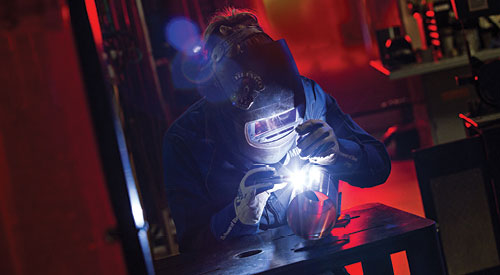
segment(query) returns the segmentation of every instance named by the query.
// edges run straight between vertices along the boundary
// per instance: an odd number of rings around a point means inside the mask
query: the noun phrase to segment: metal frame
[[[87,98],[92,121],[94,126],[99,151],[105,177],[118,228],[110,234],[117,236],[121,243],[129,274],[154,274],[154,272],[149,243],[147,237],[147,224],[137,228],[137,222],[134,218],[130,199],[131,185],[135,185],[132,178],[125,176],[131,168],[128,159],[123,157],[127,154],[127,149],[124,143],[118,141],[124,138],[119,119],[113,109],[111,96],[105,82],[90,25],[84,0],[79,1],[67,1],[69,8],[73,32],[87,94]]]

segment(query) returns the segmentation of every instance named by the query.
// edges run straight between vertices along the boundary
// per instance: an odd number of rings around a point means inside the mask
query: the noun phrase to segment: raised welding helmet
[[[232,152],[256,163],[272,164],[282,159],[295,144],[297,135],[293,129],[302,122],[304,115],[305,98],[302,83],[296,65],[285,41],[281,40],[249,45],[241,46],[245,40],[256,34],[265,34],[258,26],[250,26],[239,30],[220,40],[214,47],[209,57],[210,88],[203,93],[217,108],[216,124],[218,131],[223,137]]]

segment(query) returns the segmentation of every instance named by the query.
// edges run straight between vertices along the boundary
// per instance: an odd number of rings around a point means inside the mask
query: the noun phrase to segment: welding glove
[[[241,181],[240,184],[237,196],[234,201],[234,205],[236,214],[241,223],[248,225],[253,225],[259,222],[268,199],[272,192],[285,187],[287,183],[284,181],[283,177],[277,175],[275,168],[266,166],[253,169],[247,172]]]
[[[297,142],[297,146],[300,150],[299,156],[303,159],[307,159],[312,163],[323,165],[329,165],[334,164],[340,151],[337,138],[333,130],[326,122],[321,120],[311,119],[296,127],[296,130],[299,136]]]

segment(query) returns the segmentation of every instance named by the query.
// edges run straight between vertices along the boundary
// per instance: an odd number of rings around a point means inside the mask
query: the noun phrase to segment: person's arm
[[[258,223],[253,225],[247,225],[240,222],[236,217],[235,208],[231,197],[231,203],[221,209],[216,209],[215,203],[213,202],[205,185],[204,179],[188,146],[177,136],[168,134],[164,137],[163,148],[164,179],[166,185],[167,199],[177,231],[177,237],[181,252],[193,251],[217,246],[220,241],[231,239],[238,236],[253,234],[257,232],[258,228]],[[238,186],[237,182],[234,186]]]
[[[195,165],[195,161],[192,157],[191,153],[179,137],[171,135],[165,135],[163,143],[163,162],[164,178],[166,189],[167,200],[176,228],[177,238],[181,252],[193,250],[198,246],[205,246],[216,242],[209,229],[209,220],[212,214],[213,209],[206,191],[201,183],[201,174]]]
[[[308,114],[310,118],[324,120],[332,128],[338,142],[340,153],[333,164],[329,165],[331,169],[339,179],[345,181],[354,186],[361,187],[372,187],[384,183],[387,179],[390,173],[391,165],[390,159],[384,145],[366,132],[353,121],[349,116],[342,112],[335,99],[331,96],[325,93],[319,85],[312,80],[304,79],[304,87],[313,90],[312,98],[308,104],[309,110]]]

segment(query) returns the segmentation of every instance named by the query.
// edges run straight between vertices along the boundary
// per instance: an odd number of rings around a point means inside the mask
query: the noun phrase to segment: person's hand
[[[262,215],[264,208],[271,193],[286,186],[283,177],[277,175],[275,168],[269,167],[264,167],[256,168],[247,172],[241,181],[240,184],[237,196],[234,201],[235,212],[239,220],[244,224],[253,225],[258,223]]]
[[[329,165],[335,163],[339,150],[339,144],[336,136],[333,130],[326,122],[319,120],[311,119],[296,127],[296,130],[299,135],[297,142],[297,146],[300,150],[300,157],[303,159],[308,159],[310,162],[322,165]]]

